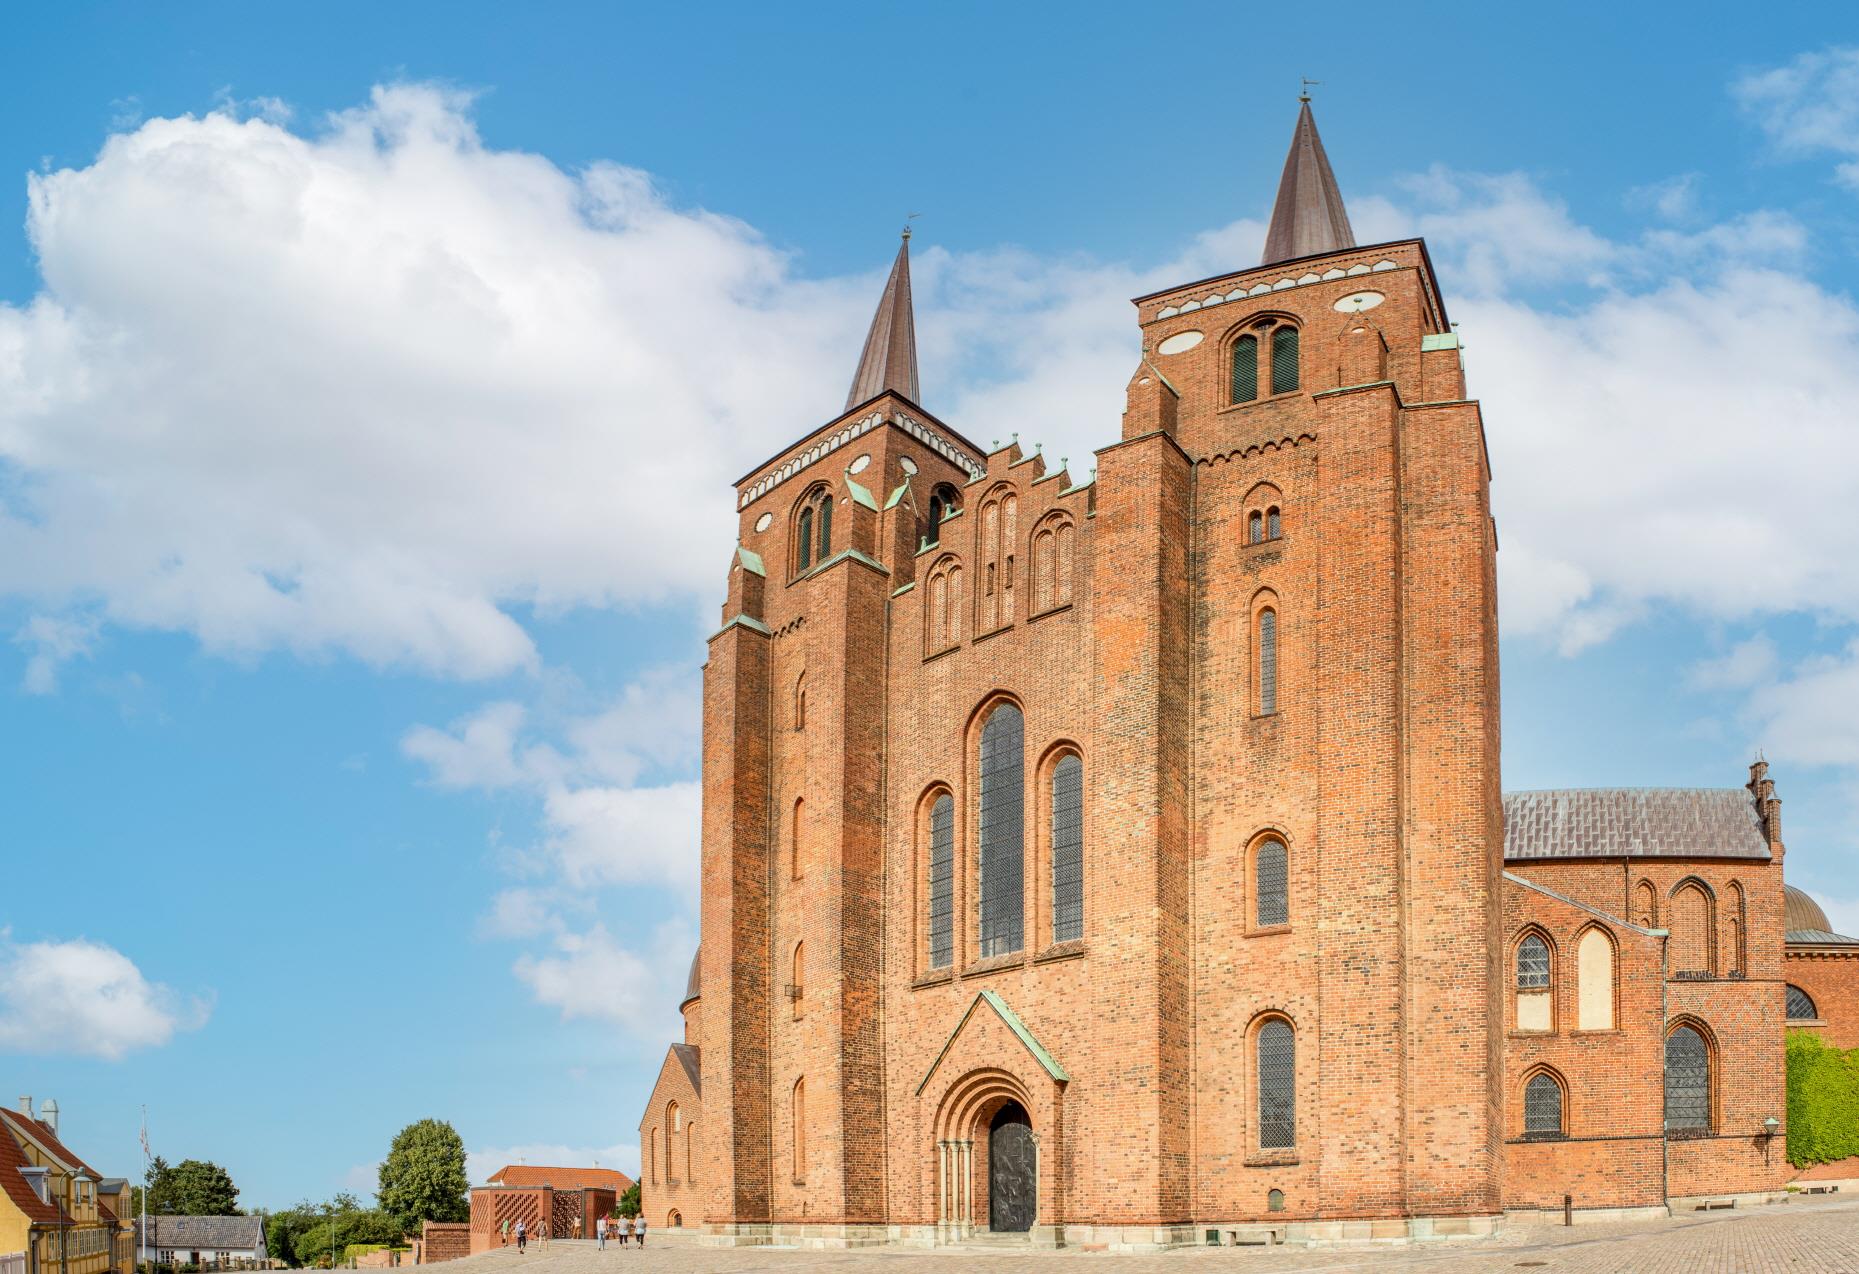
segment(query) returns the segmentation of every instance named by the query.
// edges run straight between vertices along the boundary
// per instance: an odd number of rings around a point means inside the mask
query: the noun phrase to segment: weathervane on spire
[[[1308,91],[1309,87],[1315,85],[1320,86],[1322,82],[1300,76],[1301,83],[1300,102],[1308,103],[1311,99]]]
[[[907,241],[911,238],[912,230],[909,223],[923,214],[913,212],[907,214],[906,224],[902,232],[902,238]]]

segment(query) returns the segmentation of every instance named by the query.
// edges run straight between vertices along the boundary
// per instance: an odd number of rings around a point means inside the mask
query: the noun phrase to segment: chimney
[[[40,1108],[40,1121],[55,1135],[58,1131],[59,1108],[55,1099],[47,1098]]]
[[[29,1095],[24,1095],[18,1098],[18,1108],[19,1112],[29,1118],[33,1118],[33,1098]]]

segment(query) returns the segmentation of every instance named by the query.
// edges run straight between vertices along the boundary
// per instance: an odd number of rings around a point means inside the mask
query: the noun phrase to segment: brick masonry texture
[[[1761,766],[1744,793],[1741,859],[1561,856],[1504,863],[1494,529],[1483,429],[1423,244],[1409,240],[1246,272],[1138,300],[1144,355],[1129,382],[1121,435],[1097,452],[1096,482],[1081,483],[1015,443],[985,452],[892,391],[855,407],[747,476],[738,490],[739,540],[704,678],[701,997],[685,1006],[700,1082],[670,1053],[641,1123],[646,1215],[725,1237],[771,1227],[818,1235],[953,1240],[990,1226],[989,1122],[1017,1102],[1033,1128],[1037,1239],[1078,1245],[1141,1227],[1179,1243],[1218,1223],[1459,1222],[1512,1209],[1649,1207],[1677,1195],[1768,1191],[1785,1181],[1784,1143],[1761,1126],[1783,1110],[1780,808]],[[992,713],[1009,703],[1024,716],[1022,944],[984,952],[980,928],[979,739]],[[1084,936],[1053,932],[1052,767],[1069,754],[1084,764]],[[1696,1023],[1711,1047],[1711,1129],[1682,1141],[1663,1137],[1664,1038],[1676,1021]],[[1235,342],[1266,320],[1299,328],[1299,388],[1234,405],[1228,387]],[[1259,1032],[1287,1022],[1295,1039],[1293,1144],[1268,1145],[1260,1120]],[[931,963],[930,813],[943,795],[954,802],[952,961]],[[1614,949],[1614,1026],[1576,1031],[1577,942],[1598,925]],[[1549,1030],[1517,1029],[1514,952],[1527,929],[1553,948]],[[1547,1070],[1566,1092],[1561,1136],[1524,1137],[1521,1086]],[[1288,921],[1259,924],[1256,854],[1266,838],[1287,847]],[[1708,931],[1684,935],[1701,976],[1678,978],[1663,910],[1689,908],[1709,895]],[[1315,281],[1164,318],[1209,289],[1236,294],[1292,273]],[[1266,702],[1262,615],[1276,630],[1276,702]],[[671,1102],[697,1125],[686,1146],[667,1142]],[[1253,543],[1252,516],[1271,514],[1281,533]],[[831,506],[831,545],[817,550],[821,507]],[[1343,300],[1367,290],[1382,299],[1361,313]],[[1642,881],[1658,915],[1635,915]],[[957,512],[931,528],[931,499]]]

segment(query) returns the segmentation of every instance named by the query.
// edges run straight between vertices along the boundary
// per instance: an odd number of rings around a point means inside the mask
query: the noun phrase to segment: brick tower
[[[1080,482],[1015,444],[985,453],[919,406],[906,232],[842,413],[738,482],[739,543],[705,671],[701,965],[686,1002],[700,1000],[703,1224],[716,1241],[939,1242],[991,1231],[1045,1243],[1178,1244],[1207,1226],[1267,1226],[1308,1237],[1468,1233],[1501,1206],[1500,796],[1494,551],[1481,420],[1423,243],[1357,245],[1306,99],[1287,158],[1262,265],[1136,299],[1141,348],[1117,440],[1099,451],[1096,482]]]

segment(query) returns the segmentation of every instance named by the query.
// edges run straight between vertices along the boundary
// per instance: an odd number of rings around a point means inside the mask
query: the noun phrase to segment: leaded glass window
[[[1259,1146],[1264,1149],[1281,1149],[1295,1147],[1295,1038],[1290,1024],[1274,1018],[1259,1029],[1256,1042],[1259,1122]]]
[[[1051,796],[1052,941],[1056,943],[1080,939],[1083,935],[1082,762],[1077,755],[1065,755],[1052,769]]]
[[[1557,1137],[1563,1134],[1563,1100],[1561,1087],[1551,1075],[1539,1073],[1526,1083],[1524,1095],[1524,1131],[1526,1137],[1541,1138]]]
[[[799,516],[797,529],[798,549],[798,558],[797,569],[804,572],[811,566],[812,559],[813,513],[811,507],[802,510]]]
[[[1024,832],[1023,801],[1023,720],[1019,709],[1005,702],[994,709],[982,731],[979,760],[979,800],[980,954],[983,958],[1020,951],[1023,947]]]
[[[1707,1131],[1710,1123],[1710,1065],[1707,1045],[1701,1034],[1692,1026],[1680,1025],[1668,1035],[1665,1048],[1665,1089],[1666,1123],[1668,1131]]]
[[[1275,838],[1260,843],[1255,855],[1255,924],[1260,927],[1288,924],[1288,863],[1286,846]]]
[[[1529,991],[1545,990],[1550,986],[1549,953],[1547,945],[1540,936],[1532,934],[1525,937],[1518,947],[1516,974],[1518,990]]]
[[[1258,642],[1259,714],[1264,715],[1275,713],[1277,697],[1277,640],[1275,611],[1268,609],[1260,613],[1258,621]]]
[[[1238,338],[1233,347],[1231,370],[1232,382],[1232,402],[1239,403],[1254,401],[1258,396],[1258,339],[1250,334]]]
[[[929,963],[931,968],[946,968],[953,962],[953,835],[954,813],[952,797],[945,793],[937,797],[932,807],[929,823]]]
[[[1818,1016],[1817,1008],[1810,995],[1799,987],[1791,984],[1786,986],[1786,1017],[1791,1020],[1816,1020]]]
[[[1297,328],[1288,325],[1277,328],[1271,335],[1271,366],[1272,394],[1278,394],[1293,391],[1299,388],[1299,333]]]
[[[831,530],[833,503],[832,496],[828,494],[822,498],[820,505],[819,526],[818,559],[823,563],[830,557],[831,547]]]
[[[1274,507],[1267,511],[1266,539],[1275,540],[1280,537],[1281,529],[1280,510]]]
[[[1259,512],[1255,511],[1250,514],[1248,529],[1248,543],[1257,544],[1263,541],[1263,519]]]

